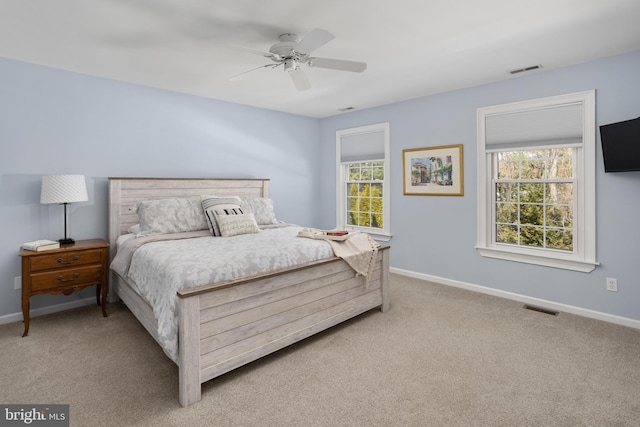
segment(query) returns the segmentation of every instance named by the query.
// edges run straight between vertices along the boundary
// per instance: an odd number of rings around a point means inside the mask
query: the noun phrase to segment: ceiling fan
[[[311,85],[301,65],[303,64],[307,66],[353,72],[363,72],[368,64],[361,62],[315,57],[309,56],[312,52],[332,40],[335,36],[327,31],[319,28],[313,30],[301,39],[296,34],[286,33],[279,36],[279,42],[271,46],[268,53],[244,47],[235,46],[243,50],[261,55],[272,60],[273,62],[247,71],[232,77],[231,81],[236,80],[254,71],[264,68],[276,68],[281,66],[290,75],[295,86],[299,90],[309,89]]]

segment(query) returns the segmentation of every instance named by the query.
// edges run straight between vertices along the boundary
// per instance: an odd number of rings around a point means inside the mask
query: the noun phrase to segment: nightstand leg
[[[102,290],[102,309],[103,317],[107,317],[106,307],[107,301],[108,285],[103,285],[105,286],[101,286]]]
[[[23,316],[24,326],[24,331],[22,337],[26,337],[28,335],[30,318],[29,316],[30,310],[30,298],[24,298],[23,296],[22,305]]]
[[[101,288],[101,284],[97,284],[96,287],[96,297],[97,305],[99,306],[101,305],[100,296]]]

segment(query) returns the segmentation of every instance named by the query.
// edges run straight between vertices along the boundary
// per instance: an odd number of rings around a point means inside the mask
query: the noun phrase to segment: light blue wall
[[[481,257],[474,248],[477,230],[476,219],[477,190],[476,109],[480,107],[594,89],[597,101],[597,126],[640,116],[640,51],[562,69],[545,71],[500,82],[355,112],[323,120],[321,125],[322,161],[322,207],[323,228],[335,225],[335,168],[329,166],[335,163],[335,130],[388,121],[391,129],[391,228],[394,236],[391,242],[391,266],[397,268],[542,299],[628,318],[640,320],[640,172],[605,174],[598,131],[596,172],[597,188],[597,259],[602,265],[590,273],[581,273]],[[401,154],[403,149],[450,144],[464,144],[464,197],[403,196]],[[605,290],[605,277],[618,278],[619,293],[612,293]]]
[[[0,59],[0,280],[0,316],[20,312],[20,291],[13,290],[13,278],[21,274],[18,249],[23,242],[42,238],[57,239],[63,235],[62,206],[39,204],[41,176],[48,174],[84,174],[87,178],[89,202],[69,205],[70,236],[78,239],[98,237],[107,238],[108,180],[109,176],[164,177],[254,177],[271,179],[271,197],[275,200],[277,218],[288,222],[317,225],[320,217],[314,207],[319,186],[319,120],[131,85],[8,60]],[[32,309],[93,296],[93,288],[68,296],[36,296],[32,298]]]
[[[596,89],[598,125],[640,116],[640,51],[559,70],[546,71],[501,82],[318,120],[136,86],[0,59],[0,232],[0,316],[20,312],[20,292],[13,290],[13,277],[21,275],[17,250],[22,242],[42,238],[58,239],[62,233],[61,207],[39,205],[40,177],[46,174],[86,174],[89,186],[89,202],[72,205],[70,212],[70,234],[76,238],[107,237],[107,176],[226,177],[271,177],[271,192],[280,220],[327,228],[335,226],[335,130],[387,121],[391,123],[392,267],[483,286],[640,320],[640,251],[636,248],[640,239],[640,172],[604,175],[599,137],[597,143],[597,257],[602,265],[588,274],[483,258],[473,249],[476,241],[476,111],[477,107],[586,90]],[[402,196],[401,149],[460,143],[464,145],[465,197]],[[94,295],[91,290],[69,296],[37,296],[32,299],[33,309]],[[605,291],[605,277],[618,278],[619,293]]]

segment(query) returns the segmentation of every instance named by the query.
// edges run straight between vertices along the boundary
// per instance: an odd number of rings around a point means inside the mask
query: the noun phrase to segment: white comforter
[[[158,332],[159,340],[165,352],[172,360],[177,361],[178,351],[177,329],[178,331],[176,292],[181,289],[191,288],[203,285],[220,282],[299,265],[323,259],[331,258],[335,255],[327,241],[296,237],[301,228],[296,225],[265,229],[256,234],[249,234],[230,237],[214,237],[210,236],[175,240],[167,240],[150,242],[141,246],[133,252],[127,274],[120,266],[119,274],[125,273],[129,282],[136,287],[140,295],[146,299],[153,308],[155,317],[158,321]],[[134,245],[128,241],[124,244]]]

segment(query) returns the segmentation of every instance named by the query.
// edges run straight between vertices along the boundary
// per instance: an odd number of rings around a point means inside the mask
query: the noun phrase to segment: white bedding
[[[300,265],[335,256],[331,247],[326,241],[296,237],[301,228],[297,226],[283,226],[274,228],[263,229],[260,233],[240,235],[232,237],[214,237],[210,236],[175,240],[154,241],[143,245],[133,252],[127,274],[127,279],[142,297],[146,299],[152,307],[159,326],[158,337],[165,352],[172,360],[177,361],[178,351],[176,294],[178,290],[231,280],[266,272]],[[124,245],[130,244],[137,239],[130,239]]]

